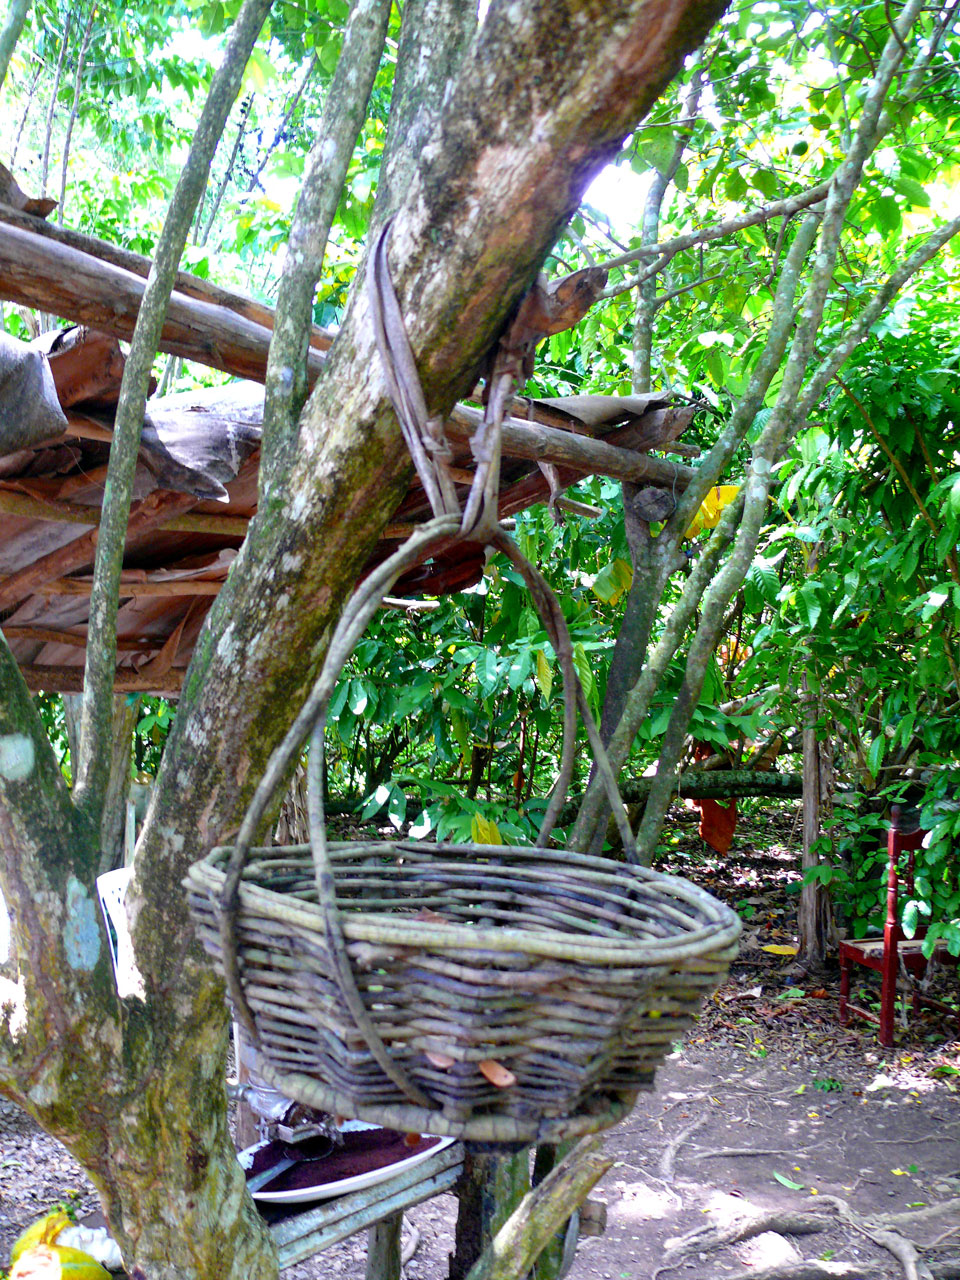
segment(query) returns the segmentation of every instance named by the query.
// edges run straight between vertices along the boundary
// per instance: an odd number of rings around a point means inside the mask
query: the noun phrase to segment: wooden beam
[[[127,339],[132,335],[150,261],[103,242],[55,227],[0,205],[0,298],[41,309]],[[160,349],[262,384],[275,314],[264,305],[181,272],[178,289],[173,293],[161,339]],[[521,430],[539,425],[564,438],[575,437],[587,445],[599,430],[557,410],[519,397],[510,402],[513,414],[504,428],[504,452],[518,457],[563,463],[564,455],[554,456],[551,445],[532,442]],[[621,475],[621,462],[611,471],[575,450],[568,463],[583,473],[597,473],[647,483],[673,483],[674,469],[670,462],[651,458],[652,469],[626,468],[632,473]],[[320,374],[323,354],[334,337],[314,327],[308,370],[312,381]],[[470,435],[481,415],[479,410],[460,404],[447,428],[454,437],[465,424]],[[71,434],[108,441],[110,437],[101,425],[70,417]],[[679,467],[679,476],[690,471]]]
[[[0,223],[41,237],[87,255],[101,262],[115,266],[146,279],[152,264],[151,259],[103,240],[52,224],[0,202]],[[212,282],[183,271],[178,271],[174,288],[177,292],[231,311],[271,330],[274,323],[274,310],[267,305],[246,295],[225,289]],[[310,346],[325,352],[332,345],[333,335],[318,326],[312,326]]]
[[[0,297],[30,307],[36,307],[129,340],[132,335],[146,281],[140,276],[69,246],[4,222],[0,227]],[[246,379],[263,382],[272,329],[214,303],[174,291],[160,339],[160,349]],[[322,367],[322,353],[312,348],[307,362],[311,377],[316,379]]]
[[[15,492],[0,483],[0,515],[8,515],[31,519],[71,523],[92,526],[100,525],[101,508],[38,498]],[[244,538],[250,523],[247,517],[221,516],[211,513],[191,513],[174,516],[157,524],[166,530],[188,533],[203,533]]]
[[[93,563],[98,533],[98,529],[90,529],[65,545],[43,556],[0,582],[0,609],[17,604],[36,592],[44,585]],[[157,525],[195,506],[198,500],[192,496],[155,490],[132,509],[126,536],[128,549],[153,531]]]
[[[604,440],[578,435],[534,422],[524,422],[510,417],[503,422],[502,451],[504,455],[551,463],[572,468],[584,474],[602,474],[621,480],[673,488],[680,494],[696,474],[692,468],[609,444]],[[480,411],[457,405],[446,423],[446,432],[457,441],[469,440],[482,416]]]
[[[46,644],[62,644],[78,648],[85,648],[87,643],[87,634],[42,627],[0,624],[0,628],[8,641],[19,639],[33,640]],[[162,646],[162,640],[137,640],[131,637],[118,637],[117,642],[118,650],[126,652],[153,653],[159,651]]]
[[[193,578],[176,580],[121,580],[119,594],[120,599],[159,597],[216,596],[226,580]],[[43,596],[89,596],[92,589],[92,579],[58,578],[37,585],[31,593]],[[4,588],[6,580],[0,580],[0,595]]]
[[[84,671],[83,667],[66,667],[22,665],[20,669],[30,691],[73,693],[82,692]],[[180,669],[172,669],[159,678],[130,670],[118,669],[115,678],[114,688],[116,692],[135,692],[172,695],[180,693],[185,672]]]

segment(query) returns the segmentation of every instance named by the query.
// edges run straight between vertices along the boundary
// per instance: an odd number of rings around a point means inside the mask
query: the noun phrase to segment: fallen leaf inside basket
[[[426,1059],[434,1066],[442,1070],[446,1070],[453,1066],[455,1059],[448,1055],[442,1053],[426,1050],[425,1055]]]
[[[493,1084],[499,1088],[507,1088],[516,1084],[516,1076],[500,1063],[494,1060],[484,1060],[479,1063],[479,1071]]]
[[[419,921],[436,924],[449,924],[450,922],[447,918],[429,908],[421,908],[413,918]]]

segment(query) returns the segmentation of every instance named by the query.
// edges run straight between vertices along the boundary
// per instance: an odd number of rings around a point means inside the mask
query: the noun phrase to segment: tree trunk
[[[808,679],[803,675],[801,702],[803,713],[803,833],[802,866],[804,874],[820,865],[820,857],[815,845],[822,832],[824,808],[829,812],[832,798],[832,770],[829,763],[829,753],[817,738],[817,697],[810,691]],[[836,950],[837,934],[828,889],[819,879],[803,884],[798,911],[799,962],[809,969],[815,970],[823,967],[828,955]]]
[[[29,0],[9,0],[7,11],[3,26],[0,30],[0,87],[3,84],[13,52],[20,35],[29,7]]]
[[[133,695],[119,695],[114,698],[113,729],[113,748],[103,816],[100,827],[101,853],[99,864],[100,873],[114,869],[123,863],[123,838],[133,750],[133,732],[139,715],[140,697]],[[63,698],[65,721],[72,763],[75,771],[79,753],[80,697],[75,694],[65,694]]]

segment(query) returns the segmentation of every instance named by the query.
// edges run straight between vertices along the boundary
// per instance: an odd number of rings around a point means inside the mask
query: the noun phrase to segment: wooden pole
[[[40,237],[86,255],[100,262],[120,268],[146,280],[152,263],[151,259],[98,238],[82,234],[68,228],[52,224],[0,202],[0,223]],[[178,293],[231,311],[272,331],[275,313],[271,307],[249,296],[225,289],[212,282],[180,270],[176,275],[175,289]],[[313,326],[310,345],[320,351],[329,350],[334,336],[318,326]]]
[[[365,1280],[401,1280],[401,1235],[403,1215],[401,1210],[375,1224],[368,1229],[368,1238]]]
[[[464,1280],[469,1274],[472,1278],[477,1262],[489,1252],[494,1238],[523,1199],[529,1188],[528,1149],[524,1148],[515,1154],[503,1154],[483,1149],[476,1144],[466,1144],[463,1175],[457,1185],[458,1213],[455,1237],[455,1251],[450,1258],[448,1280]]]
[[[83,689],[84,667],[64,667],[23,665],[19,668],[31,692],[81,693]],[[185,672],[181,669],[171,669],[158,676],[151,676],[127,669],[118,669],[114,682],[114,692],[135,692],[170,695],[178,695],[181,689]]]
[[[126,339],[131,338],[147,282],[141,276],[70,247],[6,223],[0,226],[0,296],[21,305],[40,308]],[[225,307],[175,291],[171,296],[158,347],[163,351],[191,359],[242,378],[263,382],[271,334],[269,328]],[[316,379],[322,367],[322,353],[312,348],[307,359],[311,377]]]
[[[595,1184],[613,1164],[613,1159],[604,1155],[600,1149],[601,1139],[594,1135],[582,1140],[540,1184],[526,1195],[470,1270],[467,1280],[523,1280],[564,1221],[570,1218]]]

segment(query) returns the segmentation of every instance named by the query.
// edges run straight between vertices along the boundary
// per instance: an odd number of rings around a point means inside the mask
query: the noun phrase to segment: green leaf
[[[926,593],[925,602],[921,611],[921,617],[923,621],[927,621],[939,610],[949,597],[949,588],[931,590]]]
[[[771,199],[776,196],[778,188],[778,182],[774,173],[769,170],[758,170],[751,179],[752,185],[766,197]]]
[[[511,660],[507,673],[507,682],[511,690],[516,690],[527,678],[531,672],[533,664],[533,658],[529,648],[525,648]]]
[[[538,650],[536,658],[536,680],[545,702],[549,703],[551,695],[553,680],[553,670],[543,650]]]
[[[873,222],[882,231],[890,233],[900,230],[902,219],[898,201],[892,196],[880,196],[870,202],[870,210]]]
[[[875,776],[879,769],[883,759],[886,748],[886,737],[881,733],[874,738],[869,747],[866,753],[866,761],[867,767],[870,773]]]
[[[903,931],[907,938],[913,938],[916,932],[918,923],[919,913],[918,903],[914,900],[908,901],[904,910],[902,923]]]
[[[477,657],[475,667],[478,682],[482,697],[488,697],[495,690],[499,677],[499,667],[496,655],[489,650],[483,650]]]
[[[389,820],[395,829],[399,830],[405,821],[406,813],[406,797],[403,791],[397,786],[393,785],[390,790],[387,808],[387,813]]]
[[[582,643],[578,642],[573,645],[573,664],[582,685],[588,703],[596,716],[598,710],[598,693],[592,665]]]
[[[747,193],[747,184],[739,169],[734,166],[728,173],[724,183],[725,196],[732,201],[738,201]]]
[[[822,609],[819,596],[820,583],[812,580],[804,583],[797,593],[796,600],[799,612],[808,630],[813,631],[821,615]]]
[[[388,786],[381,784],[369,799],[361,812],[361,820],[366,820],[374,816],[387,802],[390,798],[391,790]]]
[[[786,1188],[797,1191],[804,1189],[804,1184],[799,1184],[776,1172],[772,1173],[777,1182]]]
[[[332,74],[336,69],[339,60],[340,52],[340,41],[337,39],[332,39],[323,45],[319,53],[319,61],[321,66],[328,74]]]
[[[352,714],[359,717],[368,706],[368,694],[361,680],[354,679],[349,682],[348,690],[348,705]]]
[[[915,207],[929,207],[931,202],[928,193],[920,183],[914,179],[904,176],[900,176],[895,183],[896,190],[906,197],[910,204]]]

